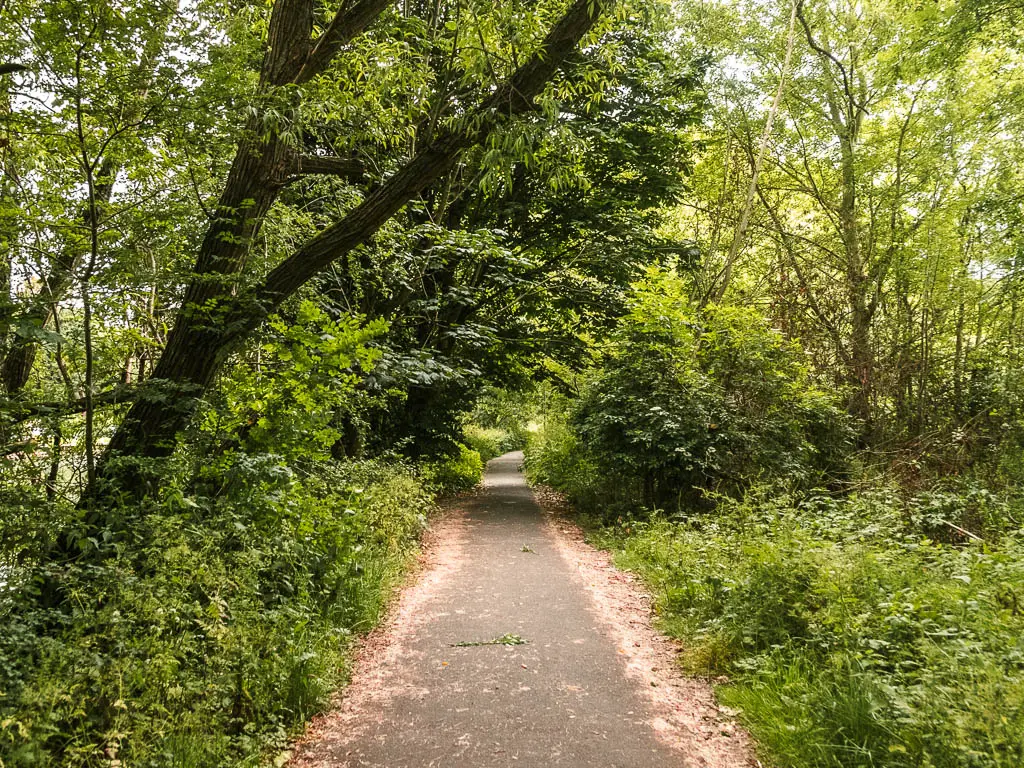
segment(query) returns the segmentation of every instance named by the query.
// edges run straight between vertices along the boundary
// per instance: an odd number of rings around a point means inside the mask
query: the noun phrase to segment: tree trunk
[[[856,147],[865,110],[863,93],[858,98],[853,72],[847,70],[831,52],[817,41],[803,11],[803,0],[798,0],[795,13],[804,30],[808,43],[818,56],[832,83],[827,95],[828,118],[832,124],[840,149],[841,194],[838,207],[839,231],[845,255],[846,301],[851,323],[850,338],[846,358],[847,378],[854,391],[850,404],[850,412],[863,422],[862,443],[869,442],[872,431],[872,409],[875,365],[871,334],[875,303],[871,296],[872,282],[866,267],[857,212]]]
[[[854,165],[855,160],[852,131],[848,126],[839,129],[840,135],[842,174],[842,191],[839,209],[840,232],[846,257],[846,292],[851,321],[851,332],[849,346],[849,378],[854,391],[851,407],[852,413],[863,422],[865,437],[871,432],[874,361],[871,336],[872,312],[869,299],[870,281],[865,269],[862,252],[859,225],[857,220],[856,179]]]

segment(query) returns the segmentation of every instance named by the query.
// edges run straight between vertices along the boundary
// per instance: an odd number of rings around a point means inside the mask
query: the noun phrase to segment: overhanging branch
[[[255,298],[263,313],[259,318],[251,315],[251,304],[240,313],[233,335],[244,335],[305,283],[335,260],[369,238],[413,197],[439,178],[457,159],[464,150],[481,142],[505,119],[535,109],[534,99],[605,10],[612,5],[612,0],[576,0],[550,32],[534,55],[488,98],[479,105],[463,129],[446,131],[413,157],[405,166],[374,191],[356,208],[341,220],[323,230],[270,273]]]

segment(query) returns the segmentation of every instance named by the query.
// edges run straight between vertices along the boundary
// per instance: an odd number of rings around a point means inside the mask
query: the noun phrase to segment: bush
[[[489,460],[507,452],[505,447],[508,436],[503,430],[496,428],[487,428],[478,426],[474,424],[470,424],[464,427],[463,433],[466,446],[480,455],[482,463],[486,464]]]
[[[27,565],[15,571],[0,600],[0,761],[5,766],[112,766],[200,766],[252,764],[269,749],[283,746],[287,733],[323,706],[344,673],[347,638],[372,626],[421,531],[430,496],[408,466],[370,462],[329,466],[301,481],[272,457],[238,455],[207,472],[206,482],[217,479],[218,494],[189,496],[170,486],[147,513],[135,516],[130,541],[123,539],[103,558],[49,570],[69,599],[58,609],[31,607],[38,571]]]
[[[782,485],[812,486],[841,476],[852,435],[849,422],[832,397],[815,387],[799,348],[771,329],[765,319],[750,309],[711,306],[698,313],[689,309],[684,284],[674,274],[654,268],[634,289],[630,304],[599,367],[588,377],[571,421],[590,458],[600,472],[639,485],[646,507],[676,508],[699,501],[708,489],[736,495],[753,479],[770,476]]]
[[[424,463],[422,472],[426,485],[436,492],[446,494],[456,493],[472,489],[481,481],[483,474],[483,462],[479,453],[459,443],[457,455]]]
[[[492,429],[501,431],[499,443],[500,453],[525,449],[528,437],[527,425],[533,410],[532,398],[530,393],[489,388],[483,392],[477,400],[471,416],[472,423],[486,429]]]
[[[627,514],[636,507],[637,499],[637,485],[621,478],[617,483],[611,478],[600,474],[595,463],[585,450],[568,421],[566,413],[569,406],[565,398],[557,397],[551,399],[535,430],[530,433],[525,452],[524,469],[528,483],[549,485],[563,492],[577,509],[604,516],[608,520],[619,514]]]

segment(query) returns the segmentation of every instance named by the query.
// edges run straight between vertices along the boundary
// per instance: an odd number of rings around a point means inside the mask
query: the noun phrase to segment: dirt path
[[[647,598],[630,579],[610,566],[606,556],[585,544],[575,527],[542,512],[518,470],[523,454],[512,453],[490,462],[481,494],[469,499],[437,526],[427,544],[427,562],[417,581],[404,592],[389,622],[368,639],[339,708],[314,722],[297,751],[293,768],[340,766],[387,768],[496,768],[500,766],[603,766],[609,768],[714,767],[755,765],[745,736],[717,707],[707,685],[678,677],[673,666],[674,648],[650,628]],[[482,644],[502,638],[508,643]]]

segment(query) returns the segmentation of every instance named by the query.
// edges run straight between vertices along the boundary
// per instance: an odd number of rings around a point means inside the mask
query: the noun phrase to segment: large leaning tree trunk
[[[613,0],[574,0],[529,60],[460,122],[461,127],[442,130],[399,171],[374,190],[350,213],[309,240],[269,274],[257,288],[238,288],[250,241],[287,178],[301,162],[280,137],[241,142],[219,203],[221,217],[212,225],[200,249],[192,281],[188,287],[166,347],[155,368],[150,382],[123,419],[103,456],[95,482],[83,496],[83,505],[91,510],[88,522],[97,523],[107,500],[126,494],[145,493],[145,480],[131,465],[141,460],[168,456],[174,449],[178,432],[186,426],[225,359],[274,311],[308,281],[370,237],[407,203],[451,168],[463,151],[480,143],[505,120],[535,109],[534,99]],[[312,39],[313,0],[278,0],[273,10],[261,82],[265,89],[304,82],[325,69],[337,51],[376,17],[388,3],[377,0],[366,0],[339,15],[319,40]]]

